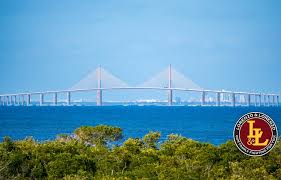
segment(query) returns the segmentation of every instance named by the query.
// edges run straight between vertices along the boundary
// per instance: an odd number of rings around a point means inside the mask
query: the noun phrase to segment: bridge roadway
[[[66,101],[67,105],[71,105],[71,94],[77,92],[86,92],[97,91],[97,105],[100,106],[102,105],[102,91],[125,90],[159,90],[168,92],[168,105],[173,105],[173,91],[179,91],[190,92],[201,93],[201,104],[202,106],[206,105],[206,99],[207,93],[216,93],[216,106],[221,106],[221,101],[222,103],[221,96],[223,94],[227,94],[231,96],[231,105],[235,106],[239,103],[241,104],[242,102],[237,101],[237,95],[243,96],[246,100],[247,106],[251,106],[252,104],[256,106],[278,106],[281,104],[280,99],[281,101],[281,94],[267,94],[263,93],[243,92],[225,91],[215,90],[193,89],[180,88],[144,87],[113,87],[109,88],[91,88],[87,89],[61,90],[54,91],[32,92],[21,93],[5,94],[0,94],[0,106],[6,106],[17,105],[22,106],[27,105],[27,106],[31,105],[31,97],[35,95],[40,95],[39,105],[44,105],[44,95],[53,94],[53,104],[57,105],[58,100],[57,98],[57,94],[62,93],[66,93],[67,95]],[[255,101],[252,103],[250,102]]]

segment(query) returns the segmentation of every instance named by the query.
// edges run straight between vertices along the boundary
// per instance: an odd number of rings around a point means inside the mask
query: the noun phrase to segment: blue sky
[[[221,0],[207,1],[201,1],[175,0],[171,1],[155,0],[114,0],[96,1],[60,0],[32,1],[0,0],[0,93],[64,89],[71,87],[80,79],[100,64],[129,84],[134,85],[139,84],[163,69],[171,63],[175,69],[185,74],[195,82],[206,89],[220,89],[244,91],[281,92],[281,1],[266,1],[246,0],[228,1]]]

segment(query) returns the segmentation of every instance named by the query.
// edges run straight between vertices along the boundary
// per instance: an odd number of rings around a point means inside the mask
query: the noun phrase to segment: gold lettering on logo
[[[247,144],[249,145],[258,146],[266,146],[268,143],[269,139],[266,139],[263,143],[259,142],[260,138],[262,137],[263,131],[262,132],[261,128],[254,128],[254,126],[255,120],[251,120],[246,122],[250,123],[249,124],[249,135],[247,136],[248,140]]]

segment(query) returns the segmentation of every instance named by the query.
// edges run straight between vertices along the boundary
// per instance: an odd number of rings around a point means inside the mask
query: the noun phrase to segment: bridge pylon
[[[169,73],[168,82],[169,80],[168,87],[171,88],[172,88],[172,68],[170,63],[169,68]],[[168,104],[171,106],[173,103],[173,91],[170,89],[169,88],[168,95]]]
[[[97,106],[102,106],[102,89],[101,91],[102,82],[101,77],[102,79],[101,74],[101,70],[102,72],[101,66],[99,66],[98,73],[98,87],[96,100]]]

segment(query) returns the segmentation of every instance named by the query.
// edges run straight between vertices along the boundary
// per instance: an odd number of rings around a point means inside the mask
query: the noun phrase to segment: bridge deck
[[[220,106],[222,101],[220,96],[223,94],[228,94],[232,97],[231,101],[232,107],[242,102],[237,101],[236,95],[244,96],[246,100],[247,105],[250,106],[251,104],[251,98],[254,97],[254,104],[259,106],[264,105],[270,105],[279,106],[281,98],[281,94],[272,94],[248,92],[223,91],[217,90],[193,89],[179,88],[145,87],[113,87],[109,88],[99,88],[79,89],[57,90],[53,91],[31,92],[4,94],[0,95],[0,105],[31,105],[31,96],[40,95],[40,105],[44,105],[44,95],[49,94],[54,94],[54,99],[53,101],[55,105],[58,102],[57,97],[57,93],[67,93],[67,100],[66,98],[67,106],[71,104],[71,93],[95,91],[100,92],[104,91],[125,90],[155,90],[166,91],[172,94],[168,99],[169,104],[172,105],[173,102],[172,93],[174,91],[193,92],[202,94],[201,99],[201,105],[206,105],[206,97],[207,93],[213,93],[217,94],[216,101],[216,106]],[[102,105],[102,93],[98,93],[100,97],[96,99],[98,100],[97,104]],[[17,98],[23,102],[16,103]],[[21,100],[19,97],[22,97]]]

